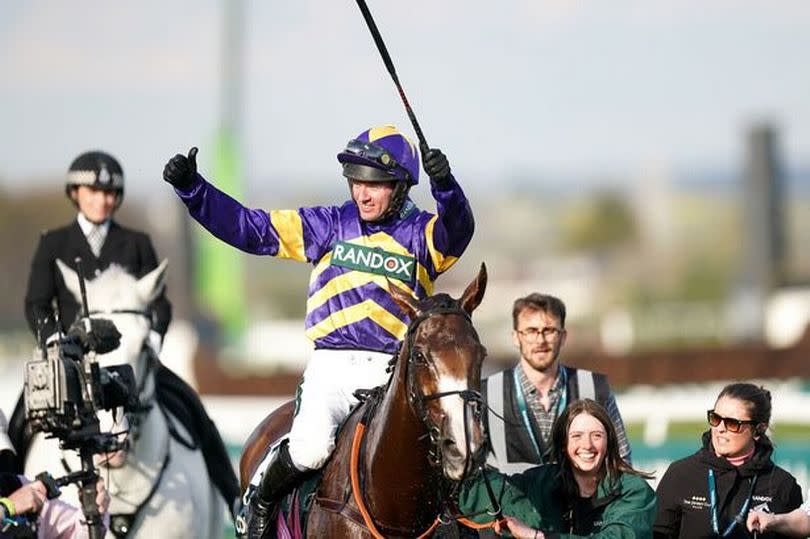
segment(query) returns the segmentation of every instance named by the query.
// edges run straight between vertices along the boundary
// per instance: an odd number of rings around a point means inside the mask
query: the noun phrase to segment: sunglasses
[[[749,420],[742,420],[720,416],[713,410],[707,410],[707,416],[708,422],[711,427],[718,427],[722,421],[725,425],[725,428],[732,433],[739,433],[744,424],[755,425],[757,421]]]
[[[378,164],[387,169],[392,169],[396,167],[397,163],[391,154],[387,150],[376,144],[354,139],[347,144],[345,151],[368,159]]]

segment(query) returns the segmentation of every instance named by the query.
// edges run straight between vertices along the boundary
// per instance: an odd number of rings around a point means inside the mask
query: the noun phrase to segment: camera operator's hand
[[[8,498],[14,506],[15,514],[20,515],[31,513],[36,514],[40,512],[47,498],[47,490],[44,484],[40,480],[25,484],[11,494]]]
[[[176,188],[182,191],[188,190],[197,172],[196,156],[198,151],[198,147],[194,147],[189,150],[187,157],[181,154],[177,154],[167,162],[164,168],[163,179]]]
[[[101,515],[103,515],[108,512],[110,501],[110,497],[103,480],[100,476],[96,483],[96,495],[95,502]],[[80,499],[82,495],[81,489],[79,489]]]
[[[68,331],[67,335],[80,345],[85,353],[92,350],[99,354],[104,354],[115,350],[120,344],[121,335],[112,321],[101,318],[90,319],[91,331],[88,335],[85,325],[85,319],[81,319],[74,323]]]

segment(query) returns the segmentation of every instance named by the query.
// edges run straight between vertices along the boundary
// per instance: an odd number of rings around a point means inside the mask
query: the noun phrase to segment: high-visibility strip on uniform
[[[503,370],[487,378],[487,394],[488,416],[489,434],[492,450],[488,456],[488,464],[507,474],[519,473],[537,465],[530,463],[510,463],[507,459],[507,449],[505,437],[505,426],[503,422],[504,412],[503,390],[504,392]]]

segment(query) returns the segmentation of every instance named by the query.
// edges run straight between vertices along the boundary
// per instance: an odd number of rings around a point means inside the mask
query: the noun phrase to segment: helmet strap
[[[381,218],[381,222],[395,216],[401,217],[400,213],[407,198],[410,186],[407,181],[398,181],[394,188],[388,208]]]

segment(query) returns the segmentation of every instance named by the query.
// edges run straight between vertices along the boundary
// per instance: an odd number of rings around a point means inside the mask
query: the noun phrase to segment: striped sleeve
[[[434,184],[430,187],[437,206],[437,213],[427,224],[425,230],[427,250],[437,274],[445,272],[456,262],[468,245],[472,238],[474,230],[474,219],[470,205],[463,191],[452,176],[442,187]]]
[[[332,234],[333,208],[302,208],[298,210],[274,210],[250,209],[215,187],[198,175],[190,191],[175,190],[187,207],[190,215],[215,236],[224,242],[245,252],[300,261],[316,261],[321,257],[329,243]]]

